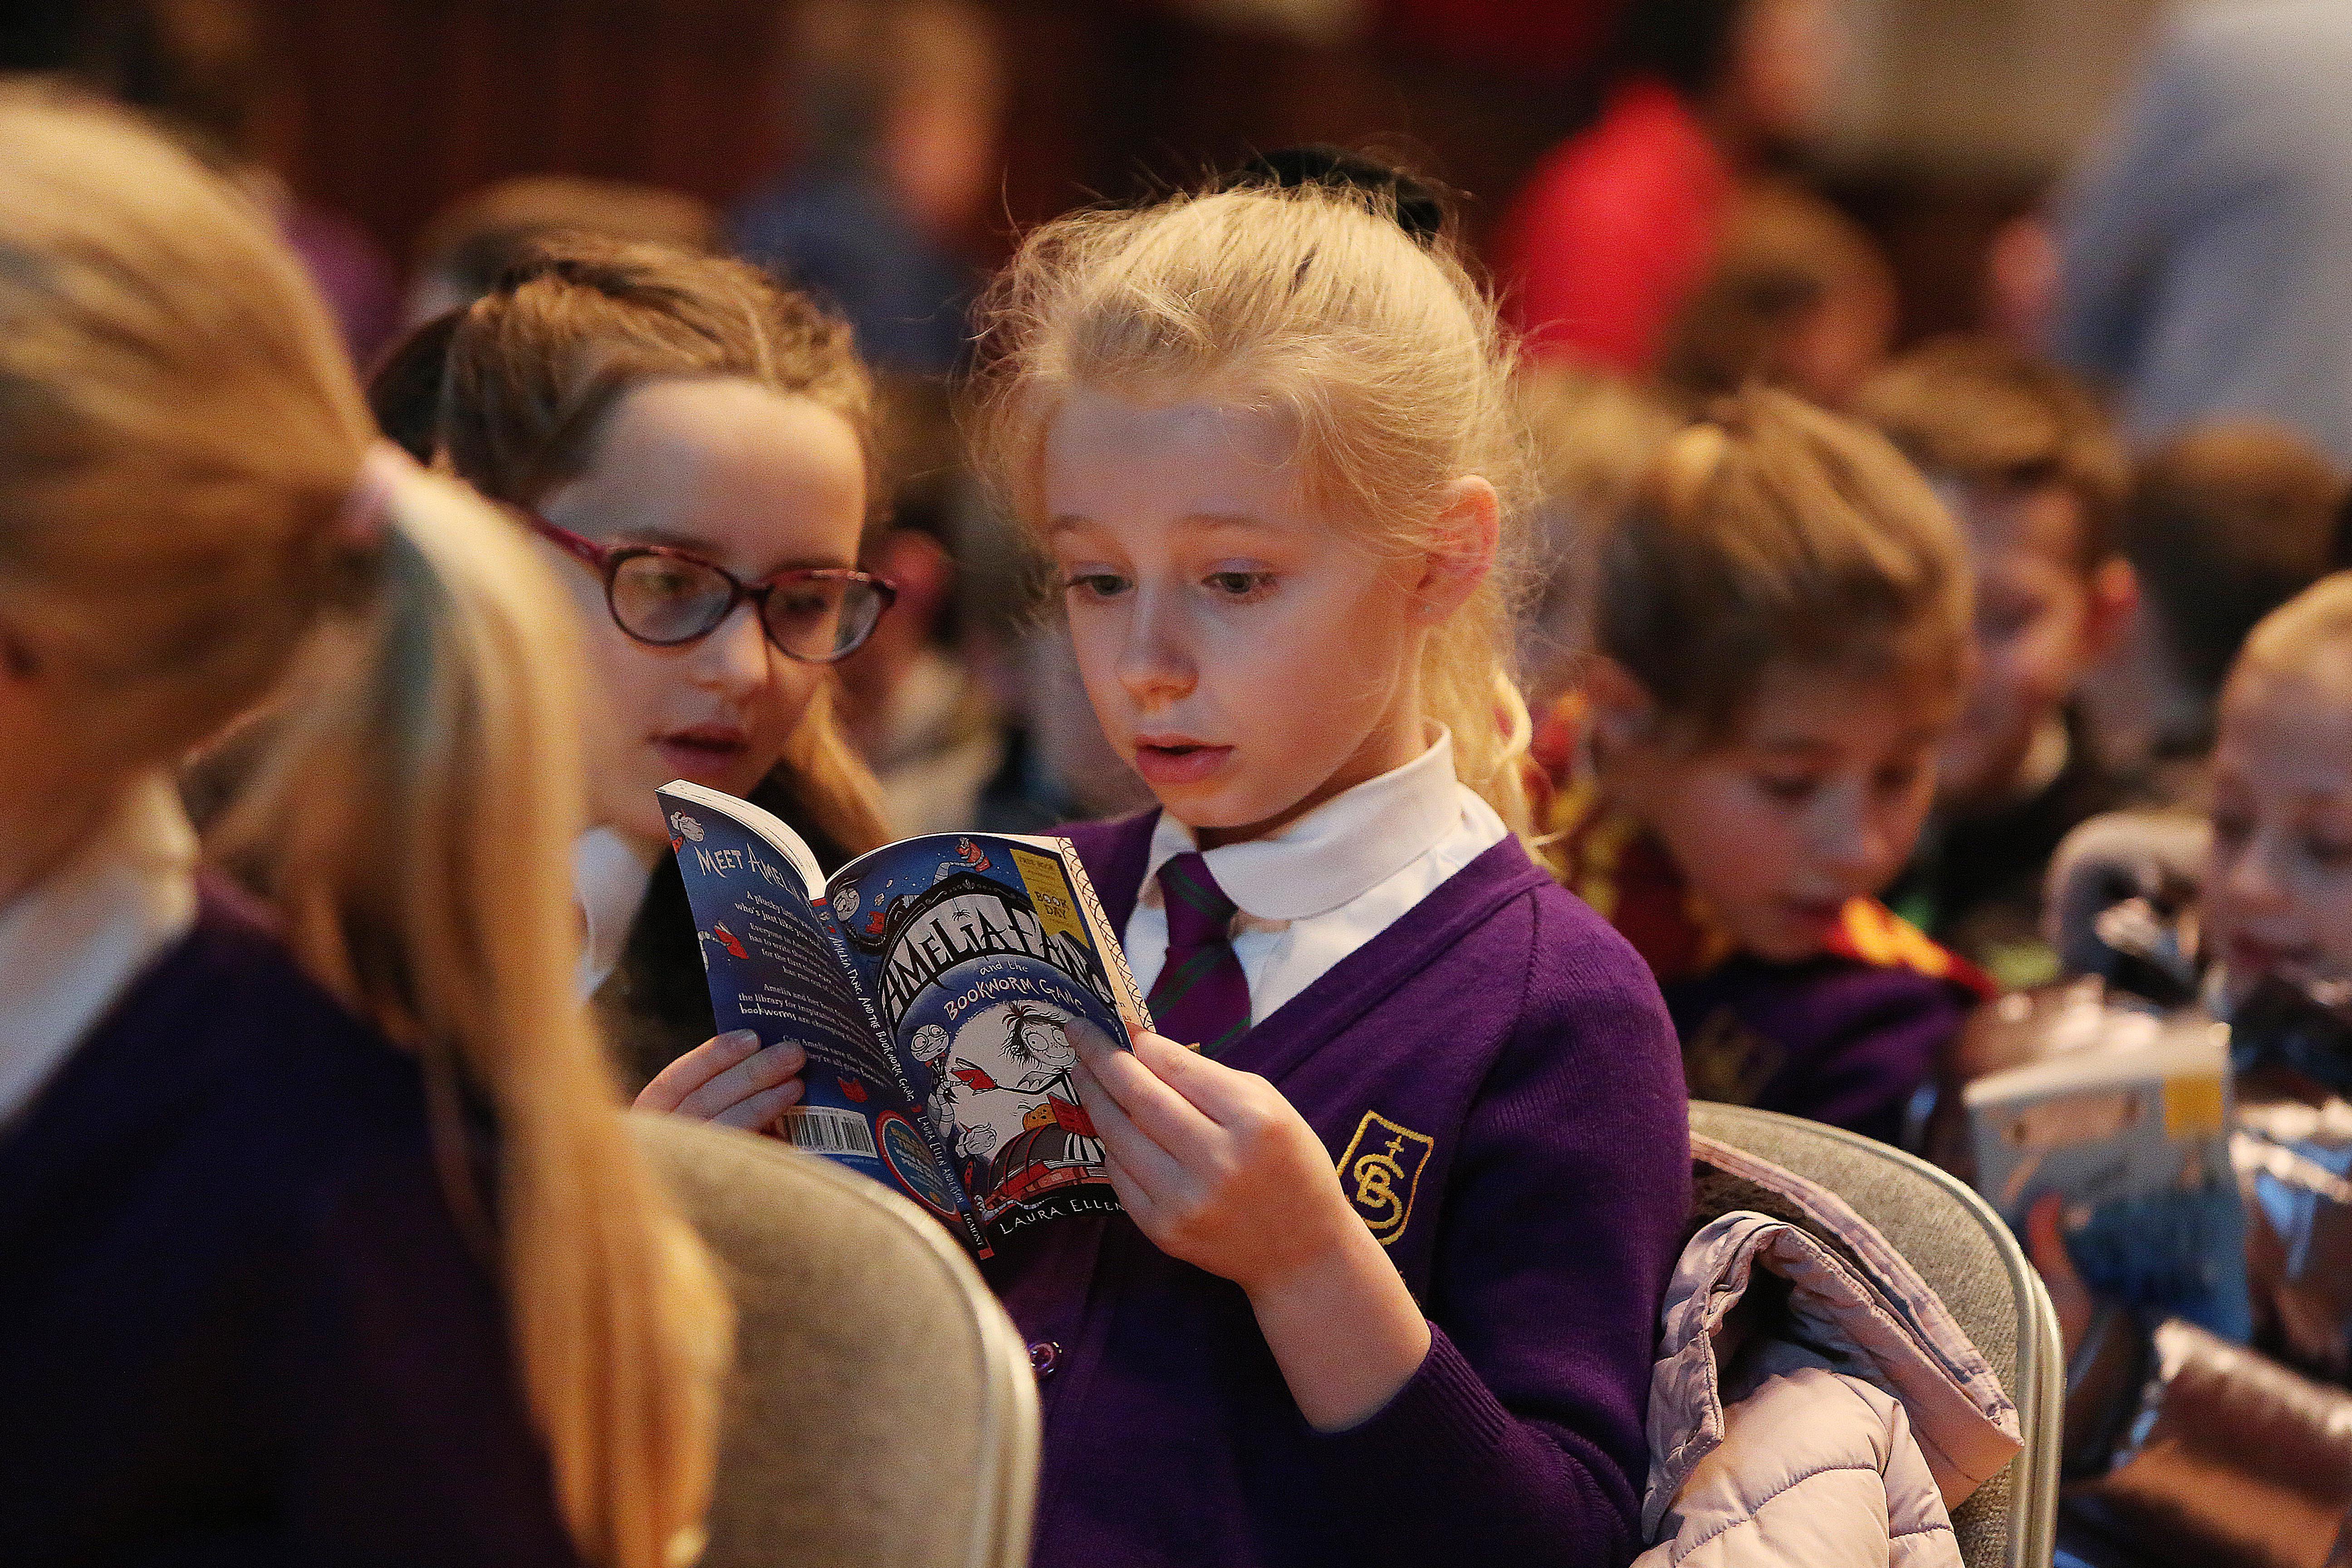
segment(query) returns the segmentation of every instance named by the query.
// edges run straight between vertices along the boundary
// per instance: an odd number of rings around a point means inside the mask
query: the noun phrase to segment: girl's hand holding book
[[[1162,1252],[1237,1283],[1244,1291],[1304,1416],[1320,1431],[1344,1430],[1374,1414],[1414,1374],[1430,1344],[1428,1322],[1379,1244],[1349,1205],[1323,1142],[1267,1079],[1213,1061],[1156,1034],[1137,1030],[1131,1054],[1089,1040],[1081,1043],[1076,1083],[1106,1151],[1105,1166],[1128,1214]],[[1330,1333],[1335,1321],[1351,1326],[1347,1336]]]
[[[636,1097],[635,1109],[673,1113],[753,1131],[770,1131],[782,1112],[802,1100],[805,1052],[798,1044],[786,1040],[761,1049],[756,1033],[745,1028],[721,1034],[686,1053],[665,1068]]]

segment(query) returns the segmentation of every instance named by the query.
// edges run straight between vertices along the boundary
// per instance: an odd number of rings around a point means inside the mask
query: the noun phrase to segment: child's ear
[[[1656,710],[1654,700],[1638,678],[1614,659],[1595,653],[1586,661],[1580,673],[1580,689],[1588,707],[1591,737],[1597,752],[1606,756],[1650,738],[1655,730]]]
[[[41,661],[27,640],[13,626],[5,621],[0,621],[0,683],[13,684],[28,682],[37,678],[41,669]]]
[[[2135,570],[2125,557],[2115,554],[2093,568],[2088,580],[2088,600],[2084,628],[2083,663],[2087,666],[2099,662],[2116,647],[2126,632],[2141,597]]]
[[[1412,588],[1412,617],[1429,626],[1442,623],[1468,600],[1493,568],[1499,550],[1499,500],[1490,481],[1474,474],[1452,480],[1444,489],[1431,542],[1422,558],[1420,574]]]

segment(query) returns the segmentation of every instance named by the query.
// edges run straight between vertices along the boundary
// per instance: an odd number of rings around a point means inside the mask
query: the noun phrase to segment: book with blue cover
[[[990,1256],[1000,1237],[1062,1215],[1117,1209],[1097,1137],[1069,1079],[1085,1037],[1124,1048],[1150,1016],[1085,871],[1065,839],[975,833],[919,837],[882,847],[825,878],[803,839],[772,814],[735,797],[680,780],[658,792],[698,929],[718,1029],[751,1028],[765,1047],[789,1037],[807,1051],[803,1103],[784,1113],[778,1130],[793,1143],[882,1181],[959,1228],[979,1256]]]

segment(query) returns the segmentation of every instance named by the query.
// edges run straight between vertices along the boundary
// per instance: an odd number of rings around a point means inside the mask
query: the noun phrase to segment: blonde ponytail
[[[267,699],[281,733],[218,841],[285,914],[289,946],[310,973],[423,1061],[434,1110],[434,1144],[454,1209],[497,1252],[523,1393],[550,1454],[559,1505],[583,1559],[615,1568],[666,1568],[694,1550],[713,1474],[718,1384],[729,1342],[729,1312],[709,1260],[634,1157],[604,1063],[572,993],[574,912],[563,870],[581,802],[564,602],[509,524],[453,484],[414,474],[393,482],[378,520],[346,507],[373,432],[337,336],[295,265],[243,197],[122,115],[0,90],[0,605],[89,691],[89,756],[122,771],[160,766]],[[467,1138],[468,1100],[491,1112],[496,1193],[478,1193]]]
[[[616,1090],[573,995],[574,914],[565,857],[581,818],[578,713],[564,598],[514,530],[450,483],[419,473],[398,484],[373,600],[323,633],[289,694],[286,731],[274,758],[220,833],[220,848],[253,870],[280,910],[295,952],[352,1005],[418,1051],[429,1072],[446,1183],[461,1214],[483,1212],[464,1154],[463,1096],[485,1099],[497,1126],[498,1232],[521,1381],[550,1453],[562,1513],[583,1553],[594,1562],[659,1568],[698,1528],[711,1484],[717,1382],[727,1357],[727,1309],[706,1257],[663,1205],[614,1116]]]

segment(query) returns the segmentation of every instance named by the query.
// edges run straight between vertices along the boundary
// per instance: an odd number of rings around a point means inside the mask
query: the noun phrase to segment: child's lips
[[[700,784],[730,778],[738,770],[749,748],[749,735],[739,727],[724,725],[697,725],[655,736],[653,746],[677,775]]]
[[[2309,945],[2284,945],[2242,936],[2232,937],[2223,948],[2227,967],[2237,976],[2277,975],[2290,979],[2305,972],[2315,954]]]
[[[1834,926],[1843,914],[1845,900],[1842,899],[1815,900],[1808,899],[1790,899],[1784,901],[1784,908],[1792,920],[1803,926],[1819,928],[1825,932]]]
[[[1202,743],[1178,737],[1156,737],[1136,741],[1134,766],[1148,784],[1172,785],[1202,782],[1223,768],[1234,752],[1232,746]]]

